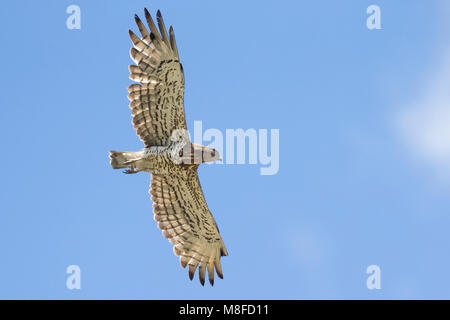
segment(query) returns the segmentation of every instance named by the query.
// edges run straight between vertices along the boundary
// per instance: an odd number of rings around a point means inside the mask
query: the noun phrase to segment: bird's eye
[[[180,150],[179,153],[179,157],[182,157],[183,155],[183,150]]]
[[[216,153],[216,151],[212,151],[211,154],[212,157],[215,157]]]

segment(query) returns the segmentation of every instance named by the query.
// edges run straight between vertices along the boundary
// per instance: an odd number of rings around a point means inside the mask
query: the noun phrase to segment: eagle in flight
[[[145,16],[150,33],[136,14],[135,19],[142,37],[139,37],[129,29],[129,33],[133,46],[129,52],[136,65],[129,65],[130,79],[138,82],[128,87],[132,121],[138,135],[146,147],[140,151],[134,152],[110,151],[110,164],[115,169],[126,169],[123,173],[132,174],[142,171],[151,173],[150,193],[153,204],[154,218],[163,234],[173,245],[174,254],[179,256],[182,268],[188,267],[191,281],[198,266],[199,281],[204,285],[206,268],[211,285],[214,285],[214,269],[220,278],[223,277],[220,259],[228,254],[218,228],[205,200],[197,172],[199,165],[204,162],[221,160],[218,152],[213,148],[191,143],[187,131],[184,107],[184,71],[179,59],[173,28],[170,26],[168,36],[160,11],[157,12],[158,30],[149,12],[145,8]]]

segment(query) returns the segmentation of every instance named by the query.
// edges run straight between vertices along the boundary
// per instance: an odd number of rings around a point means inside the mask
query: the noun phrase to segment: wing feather
[[[184,76],[172,30],[169,38],[160,12],[158,11],[157,16],[159,31],[147,10],[145,8],[145,14],[150,33],[137,15],[134,17],[142,37],[139,37],[130,30],[129,33],[133,46],[130,50],[130,56],[136,65],[129,65],[130,79],[139,83],[130,85],[128,89],[131,109],[133,118],[132,122],[140,138],[147,147],[154,146],[164,146],[168,144],[172,132],[177,129],[187,129],[186,124],[184,106]]]
[[[203,286],[205,279],[205,270],[208,270],[208,278],[211,284],[214,285],[214,268],[220,278],[223,278],[220,257],[228,254],[214,219],[206,203],[198,177],[196,168],[189,168],[177,167],[171,175],[162,175],[152,174],[150,194],[154,203],[154,218],[158,223],[158,227],[162,230],[163,236],[169,239],[174,246],[174,254],[180,257],[180,263],[183,268],[189,265],[189,276],[192,281],[197,266],[199,268],[199,279]]]
[[[151,16],[147,9],[145,8],[144,10],[147,23],[151,32],[154,36],[155,38],[155,42],[160,43],[161,41],[161,37]]]
[[[145,26],[140,19],[136,13],[135,16],[135,21],[142,36],[143,41],[148,44],[150,44],[150,35],[145,27]]]
[[[179,59],[179,56],[176,44],[176,41],[173,28],[171,25],[169,29],[170,39],[171,49],[174,51],[178,59]]]
[[[165,44],[169,47],[170,47],[169,39],[167,33],[165,25],[160,11],[159,9],[157,12],[157,20],[159,28],[161,33],[161,37]]]

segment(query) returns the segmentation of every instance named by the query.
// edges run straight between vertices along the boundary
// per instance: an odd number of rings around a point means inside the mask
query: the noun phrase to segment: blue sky
[[[1,61],[0,130],[2,153],[0,207],[0,298],[57,299],[247,299],[450,298],[450,214],[450,91],[447,83],[450,76],[449,7],[445,0],[384,1],[380,0],[306,1],[220,1],[77,1],[8,1],[0,12]],[[142,14],[145,6],[153,13],[161,9],[167,26],[173,24],[186,77],[185,103],[189,130],[195,120],[201,120],[205,129],[263,128],[280,130],[280,170],[275,176],[261,176],[259,165],[213,165],[200,168],[199,173],[208,204],[218,224],[230,255],[222,259],[225,280],[218,280],[213,288],[189,279],[153,220],[152,203],[148,196],[149,174],[127,176],[109,167],[108,150],[137,150],[143,147],[132,128],[127,96],[130,39],[127,30],[136,30],[133,14]],[[75,264],[81,267],[81,290],[66,289],[66,267]],[[73,3],[81,7],[81,30],[66,29],[67,7]],[[366,289],[366,268],[374,264],[381,268],[381,290]],[[382,30],[368,30],[366,8],[373,4],[380,6]]]

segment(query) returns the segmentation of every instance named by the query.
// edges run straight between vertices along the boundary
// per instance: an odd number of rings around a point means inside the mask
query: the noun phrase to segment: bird
[[[110,163],[113,169],[124,169],[125,174],[135,174],[139,172],[147,172],[151,173],[150,191],[153,207],[154,218],[164,237],[172,243],[174,254],[179,257],[180,264],[184,268],[188,267],[188,277],[192,280],[197,268],[200,284],[204,286],[206,270],[210,284],[214,286],[214,271],[223,280],[221,257],[229,255],[214,218],[206,202],[199,179],[197,170],[200,164],[207,162],[222,161],[219,152],[213,148],[191,143],[187,129],[184,105],[185,78],[176,43],[173,27],[170,26],[168,35],[160,10],[156,13],[158,29],[146,7],[144,10],[149,32],[137,14],[135,21],[142,37],[129,30],[129,35],[133,45],[130,50],[130,55],[135,64],[129,65],[130,79],[137,82],[128,86],[129,105],[132,115],[132,123],[137,134],[145,146],[142,150],[133,152],[109,151]]]

